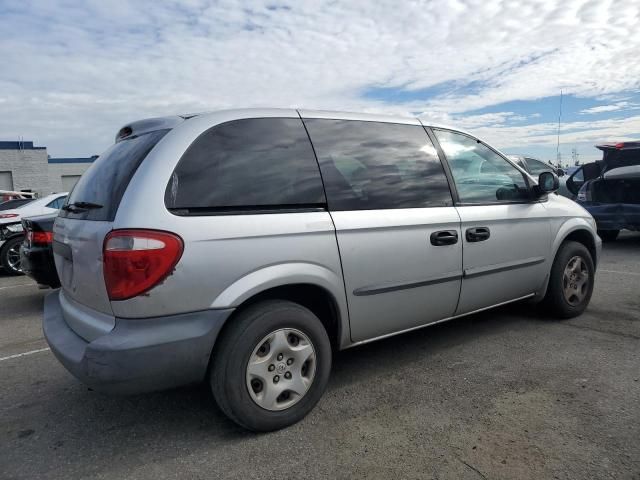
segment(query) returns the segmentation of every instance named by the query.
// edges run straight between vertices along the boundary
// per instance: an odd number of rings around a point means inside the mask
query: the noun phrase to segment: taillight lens
[[[19,216],[17,215],[19,214],[0,214],[0,219],[14,218]]]
[[[175,234],[163,231],[126,229],[113,231],[108,234],[104,242],[103,257],[104,276],[107,292],[111,300],[125,300],[139,295],[148,291],[160,283],[171,273],[181,257],[183,250],[183,240]]]
[[[53,241],[53,232],[46,232],[40,231],[36,232],[29,230],[27,232],[27,242],[32,245],[45,246],[51,244]]]

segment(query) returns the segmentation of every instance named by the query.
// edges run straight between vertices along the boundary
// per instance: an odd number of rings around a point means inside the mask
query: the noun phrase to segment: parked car
[[[423,124],[417,119],[311,111],[253,109],[144,120],[122,127],[114,143],[80,178],[54,225],[54,256],[62,287],[45,298],[44,333],[53,353],[70,372],[94,389],[112,393],[136,393],[207,381],[224,414],[245,428],[261,432],[285,427],[303,418],[319,400],[328,382],[333,349],[344,349],[525,298],[542,301],[552,316],[563,318],[578,316],[589,304],[601,245],[591,215],[571,200],[550,194],[559,184],[554,172],[542,172],[537,181],[495,149],[465,132]]]
[[[532,157],[521,155],[515,155],[511,154],[507,156],[516,162],[520,166],[536,178],[542,172],[550,171],[555,173],[560,177],[564,175],[564,171],[563,170],[541,160]]]
[[[57,217],[57,213],[27,218],[22,220],[24,239],[20,247],[21,271],[36,281],[40,287],[59,288],[60,284],[55,265],[52,248],[53,242],[53,226],[54,222]]]
[[[0,211],[2,211],[16,208],[27,204],[33,201],[34,199],[29,198],[26,198],[22,199],[16,199],[8,200],[4,202],[0,203]]]
[[[604,241],[615,241],[621,229],[640,230],[640,142],[621,142],[623,143],[596,145],[603,153],[602,161],[583,165],[571,175],[567,181],[567,186],[572,193],[576,195],[576,201],[591,213],[597,222],[598,233]]]
[[[535,178],[542,172],[549,171],[556,173],[559,178],[559,187],[557,193],[568,198],[573,199],[575,196],[567,189],[566,184],[567,172],[574,167],[569,167],[569,169],[565,169],[557,167],[538,159],[527,156],[519,155],[510,155],[508,156]]]
[[[66,199],[67,193],[56,193],[45,197],[34,200],[24,205],[11,209],[0,212],[0,263],[5,273],[12,275],[22,275],[20,255],[20,245],[23,241],[24,235],[22,223],[22,218],[51,213],[56,213],[61,207]]]

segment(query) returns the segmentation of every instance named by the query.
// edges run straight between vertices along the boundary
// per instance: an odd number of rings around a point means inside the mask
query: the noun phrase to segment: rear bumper
[[[35,280],[38,284],[47,285],[53,288],[58,288],[60,284],[55,265],[52,252],[51,247],[35,247],[27,248],[23,244],[20,249],[21,257],[21,269],[25,274]]]
[[[69,327],[64,318],[59,297],[59,290],[48,295],[45,300],[43,327],[45,337],[56,357],[74,376],[93,389],[113,394],[130,394],[160,390],[202,381],[205,376],[213,346],[221,327],[234,309],[211,310],[171,316],[142,319],[116,319],[116,325],[112,331],[88,343]]]

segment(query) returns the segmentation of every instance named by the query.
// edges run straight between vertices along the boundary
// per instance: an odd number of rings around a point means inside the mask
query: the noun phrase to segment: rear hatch
[[[122,128],[116,138],[116,143],[97,159],[76,184],[54,225],[54,257],[64,296],[63,300],[69,303],[69,309],[83,310],[90,309],[108,315],[113,315],[103,276],[102,251],[105,237],[112,229],[117,210],[130,180],[144,159],[160,140],[182,118],[173,117],[160,119],[143,120]]]
[[[625,143],[596,145],[596,148],[600,149],[603,153],[602,161],[605,166],[605,170],[634,165],[640,165],[640,142],[623,142]]]

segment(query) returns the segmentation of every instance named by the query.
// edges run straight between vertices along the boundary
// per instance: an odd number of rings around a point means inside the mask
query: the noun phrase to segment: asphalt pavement
[[[249,434],[226,419],[215,405],[207,388],[198,386],[133,397],[111,397],[89,390],[68,374],[48,350],[41,331],[42,302],[47,291],[39,290],[28,278],[0,275],[0,479],[117,479],[231,478],[246,479],[382,478],[486,479],[580,479],[593,478],[640,479],[640,234],[623,233],[617,242],[605,245],[591,305],[584,315],[567,321],[550,320],[526,303],[474,315],[336,354],[329,389],[314,411],[300,423],[276,433]]]

